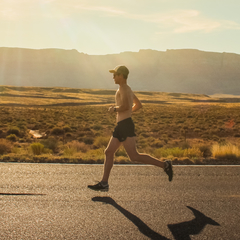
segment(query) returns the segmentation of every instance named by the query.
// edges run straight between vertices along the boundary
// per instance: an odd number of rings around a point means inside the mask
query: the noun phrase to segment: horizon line
[[[116,53],[95,54],[90,54],[83,52],[79,51],[78,49],[70,48],[57,48],[52,47],[44,48],[37,48],[19,47],[9,47],[1,46],[0,49],[3,48],[13,49],[17,49],[36,50],[57,50],[72,51],[76,51],[81,54],[92,56],[98,56],[113,55],[125,53],[138,53],[142,51],[152,51],[161,52],[165,53],[169,51],[184,51],[182,50],[189,51],[195,51],[213,53],[218,53],[222,54],[226,53],[229,54],[233,54],[240,55],[240,53],[233,52],[219,51],[203,50],[195,48],[175,48],[163,50],[160,50],[148,48],[139,49],[138,51],[134,51],[128,50]]]

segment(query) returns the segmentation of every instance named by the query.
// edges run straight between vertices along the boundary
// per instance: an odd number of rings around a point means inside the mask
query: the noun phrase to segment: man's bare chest
[[[117,105],[121,103],[121,95],[119,89],[116,93],[115,98],[115,102],[116,100]]]

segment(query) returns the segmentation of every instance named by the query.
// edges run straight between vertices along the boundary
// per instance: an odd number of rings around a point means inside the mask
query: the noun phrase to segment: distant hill
[[[32,49],[12,48],[0,48],[0,85],[50,87],[88,88],[89,89],[114,89],[114,84],[112,77],[108,70],[120,64],[124,64],[129,68],[130,72],[128,83],[136,91],[150,91],[173,92],[189,93],[208,94],[235,94],[239,95],[240,85],[240,55],[232,53],[223,53],[207,52],[189,49],[160,51],[150,50],[141,50],[138,52],[124,52],[119,54],[99,55],[88,55],[75,50],[47,49],[36,50]]]

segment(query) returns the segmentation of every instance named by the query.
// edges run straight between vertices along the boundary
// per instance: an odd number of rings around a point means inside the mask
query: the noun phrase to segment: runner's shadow
[[[33,196],[37,196],[39,195],[42,196],[47,194],[42,194],[28,193],[0,193],[0,195],[4,195],[17,196],[29,196],[27,195]]]
[[[191,240],[190,235],[197,235],[203,230],[206,225],[220,226],[221,225],[212,219],[204,215],[204,214],[197,210],[189,206],[187,206],[193,213],[195,217],[193,220],[179,223],[175,224],[169,224],[168,227],[172,233],[175,239],[176,240]]]
[[[140,232],[151,239],[156,240],[167,240],[169,239],[165,237],[156,232],[150,228],[140,219],[136,216],[125,209],[119,205],[110,197],[95,197],[91,199],[93,200],[91,201],[97,202],[101,202],[112,205],[114,207],[118,210],[134,224],[137,226]]]

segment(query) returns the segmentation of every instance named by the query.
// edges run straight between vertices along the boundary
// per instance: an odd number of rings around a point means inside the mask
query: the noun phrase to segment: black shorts
[[[135,127],[131,117],[126,119],[125,119],[117,123],[117,125],[114,130],[113,135],[114,138],[116,138],[121,142],[125,141],[127,138],[128,137],[132,137],[136,136],[135,131],[134,133]]]

